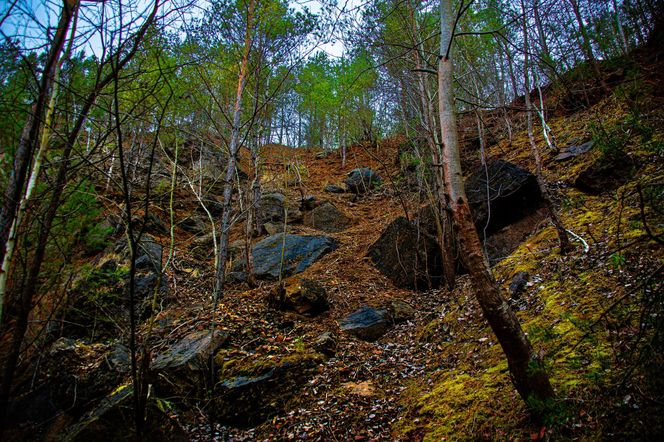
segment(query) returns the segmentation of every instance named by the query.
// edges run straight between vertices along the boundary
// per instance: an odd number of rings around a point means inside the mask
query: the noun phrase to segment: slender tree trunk
[[[464,261],[468,269],[476,297],[485,317],[493,330],[505,354],[515,387],[524,400],[529,400],[532,396],[543,401],[553,397],[554,393],[543,365],[523,331],[517,318],[502,296],[498,285],[493,276],[473,222],[463,184],[453,92],[453,65],[446,49],[451,45],[454,19],[452,5],[452,0],[441,0],[441,48],[438,69],[441,143],[443,147],[443,169],[446,195],[452,212],[460,248]]]
[[[577,23],[582,40],[582,48],[593,71],[600,83],[601,88],[607,93],[609,90],[605,82],[593,51],[591,42],[580,10],[579,0],[568,0],[568,1],[572,8]]]
[[[619,9],[617,4],[617,0],[612,0],[613,10],[614,15],[615,19],[620,43],[623,54],[627,54],[629,51],[628,45],[621,19],[620,18]]]
[[[59,91],[59,86],[61,65],[61,61],[58,61],[54,71],[52,83],[53,84],[48,105],[46,109],[43,128],[40,137],[39,148],[36,153],[33,162],[25,192],[20,202],[16,217],[12,224],[7,242],[5,255],[2,261],[2,266],[0,270],[0,324],[3,320],[3,310],[10,267],[17,239],[17,235],[27,208],[28,203],[36,186],[44,156],[49,146],[50,136],[54,113]],[[72,10],[73,20],[68,47],[65,55],[65,59],[70,56],[76,27],[76,21],[78,14],[78,8],[76,7]]]
[[[36,150],[40,133],[44,124],[44,115],[48,102],[49,95],[53,87],[56,71],[65,43],[68,30],[78,4],[78,0],[64,0],[57,28],[47,57],[42,76],[40,80],[37,99],[32,108],[23,131],[14,156],[13,166],[4,195],[2,208],[0,208],[0,262],[4,261],[7,244],[12,226],[15,221],[22,196],[25,190],[25,186],[29,168]]]
[[[240,67],[233,113],[231,136],[229,144],[229,156],[225,179],[223,195],[223,206],[222,219],[220,224],[219,249],[219,258],[217,262],[216,276],[214,296],[216,305],[221,296],[225,280],[225,269],[227,261],[228,241],[229,236],[232,196],[237,160],[240,144],[242,101],[247,79],[247,71],[251,45],[251,37],[253,30],[253,25],[255,6],[255,0],[251,0],[249,4],[243,54]]]
[[[441,146],[438,137],[438,130],[436,122],[434,103],[426,74],[423,70],[425,61],[423,45],[420,38],[421,34],[415,13],[415,6],[409,2],[412,27],[412,39],[418,45],[415,53],[418,93],[427,143],[432,163],[440,169],[442,160]],[[435,174],[434,186],[435,198],[431,203],[436,223],[437,240],[441,251],[443,276],[448,289],[453,289],[456,281],[456,267],[454,234],[451,227],[452,221],[448,206],[444,204],[446,200],[444,192],[444,182],[442,174]]]
[[[530,70],[529,57],[529,41],[526,20],[526,10],[525,1],[521,0],[522,11],[524,15],[522,25],[523,33],[524,55],[524,65],[525,103],[527,119],[527,129],[529,141],[532,149],[536,167],[536,178],[550,218],[556,229],[559,238],[561,255],[573,250],[565,229],[552,201],[547,184],[542,171],[542,163],[540,153],[534,138],[532,116],[532,103],[530,98],[531,86],[529,71]]]

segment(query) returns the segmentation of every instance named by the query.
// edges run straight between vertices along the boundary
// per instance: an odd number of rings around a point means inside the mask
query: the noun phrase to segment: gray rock
[[[353,335],[360,339],[367,341],[375,341],[387,332],[391,324],[389,319],[389,315],[387,310],[368,307],[363,307],[358,310],[343,318],[340,323],[341,330],[345,332]]]
[[[572,146],[565,148],[561,149],[560,153],[555,157],[555,161],[565,161],[580,155],[586,153],[592,149],[593,145],[593,141],[589,141],[578,146]]]
[[[75,350],[77,346],[76,340],[69,338],[65,337],[61,337],[54,342],[51,346],[49,352],[50,355],[55,355],[59,353],[68,351]]]
[[[328,233],[340,232],[348,228],[352,221],[342,212],[338,209],[330,202],[326,201],[319,206],[308,212],[304,215],[303,224]]]
[[[526,287],[530,277],[529,273],[524,271],[519,271],[513,278],[510,284],[509,289],[510,294],[512,299],[518,299]]]
[[[217,331],[211,334],[209,330],[191,332],[153,360],[151,366],[151,370],[161,371],[168,370],[178,370],[183,368],[187,370],[207,370],[210,357],[225,343],[228,338],[228,333]]]
[[[109,364],[113,369],[119,372],[124,373],[129,371],[131,365],[131,361],[130,350],[124,345],[119,343],[114,345],[107,357]]]
[[[345,193],[346,190],[342,187],[338,185],[333,184],[329,184],[325,186],[324,191],[328,192],[329,193]]]
[[[338,346],[338,342],[336,336],[330,332],[324,332],[317,337],[314,343],[314,347],[317,351],[326,356],[331,357],[335,356]]]
[[[191,332],[153,360],[150,367],[153,379],[153,383],[159,394],[185,396],[196,391],[202,391],[205,384],[205,378],[210,367],[211,359],[219,348],[228,340],[228,333],[217,331],[212,335],[209,330]]]
[[[301,220],[302,216],[301,212],[295,207],[289,206],[285,195],[279,192],[271,192],[262,195],[260,201],[260,208],[263,221],[266,223],[272,222],[278,224],[283,224],[286,218],[285,217],[284,209],[286,208],[287,216],[287,222],[295,222]]]
[[[285,406],[291,398],[295,396],[311,375],[315,366],[324,359],[316,353],[303,353],[301,356],[293,355],[283,360],[266,360],[258,364],[259,368],[249,368],[231,378],[223,379],[216,385],[213,412],[216,418],[222,423],[237,427],[255,426],[284,410]]]
[[[381,179],[379,175],[375,173],[372,169],[364,167],[352,170],[348,175],[344,181],[350,192],[358,194],[365,193],[381,183]]]
[[[615,190],[626,183],[634,174],[637,168],[638,164],[635,160],[624,152],[620,151],[605,154],[581,172],[575,180],[574,186],[583,192],[592,195],[597,195]]]
[[[138,249],[136,265],[137,268],[147,268],[152,267],[157,272],[161,272],[163,247],[152,237],[144,235],[138,245]]]
[[[316,261],[326,254],[336,249],[337,245],[335,239],[325,236],[303,236],[286,234],[284,244],[284,235],[280,233],[266,238],[255,244],[252,250],[254,268],[253,272],[256,277],[262,279],[278,279],[282,258],[282,243],[284,246],[283,261],[283,276],[287,276],[304,271]],[[233,271],[243,271],[244,263],[239,262],[233,267]]]

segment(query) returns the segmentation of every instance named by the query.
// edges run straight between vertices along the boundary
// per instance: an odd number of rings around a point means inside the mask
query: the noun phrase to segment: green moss
[[[215,357],[215,362],[219,370],[219,376],[222,378],[231,378],[239,376],[258,376],[265,373],[273,368],[288,365],[310,365],[317,364],[323,361],[324,357],[320,354],[310,349],[298,347],[293,352],[280,355],[260,355],[234,356],[230,350],[221,350]]]

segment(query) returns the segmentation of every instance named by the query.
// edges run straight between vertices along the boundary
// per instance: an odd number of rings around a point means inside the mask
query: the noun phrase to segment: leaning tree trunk
[[[486,318],[497,338],[505,354],[515,387],[523,399],[528,401],[533,397],[541,401],[552,398],[554,394],[542,362],[528,340],[515,314],[506,303],[493,276],[474,225],[463,184],[453,92],[453,67],[449,52],[452,42],[454,17],[452,7],[452,0],[441,0],[441,50],[438,67],[439,97],[439,111],[441,138],[443,149],[443,167],[445,187],[449,205],[452,211],[461,253],[465,264],[468,269],[476,298]]]

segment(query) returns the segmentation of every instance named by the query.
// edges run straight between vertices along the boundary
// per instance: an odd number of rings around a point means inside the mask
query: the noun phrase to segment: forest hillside
[[[0,119],[3,206],[0,215],[0,365],[4,368],[0,393],[1,440],[437,441],[446,440],[656,440],[664,434],[664,160],[664,33],[660,2],[505,1],[376,2],[347,7],[321,1],[320,10],[285,1],[244,0],[236,2],[211,1],[190,17],[186,6],[117,2],[125,11],[92,17],[93,8],[77,0],[50,6],[51,27],[43,43],[18,25],[40,20],[23,1],[3,8]],[[326,33],[344,35],[345,53],[339,57],[323,51]],[[83,50],[97,32],[105,49],[92,55]]]

